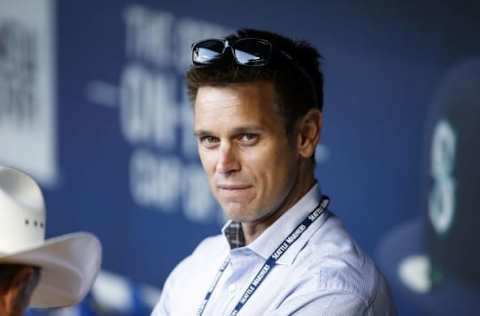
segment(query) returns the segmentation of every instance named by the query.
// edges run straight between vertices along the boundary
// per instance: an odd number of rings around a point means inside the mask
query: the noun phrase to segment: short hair
[[[285,120],[287,132],[291,131],[296,121],[304,115],[311,109],[316,108],[323,112],[323,75],[320,65],[321,55],[312,45],[305,41],[296,41],[274,33],[252,29],[241,29],[225,38],[230,42],[244,38],[255,38],[267,40],[272,44],[272,58],[266,66],[254,67],[241,66],[236,64],[232,57],[229,62],[197,67],[193,65],[186,73],[188,94],[190,99],[194,104],[198,90],[202,86],[223,86],[236,83],[247,83],[259,81],[265,81],[272,82],[281,115]],[[290,56],[291,60],[285,57]]]
[[[0,263],[0,289],[6,289],[10,287],[12,281],[15,276],[22,268],[26,267],[27,266],[23,264],[9,263]],[[33,279],[35,284],[37,283],[40,276],[40,268],[35,266],[32,266],[34,275]]]

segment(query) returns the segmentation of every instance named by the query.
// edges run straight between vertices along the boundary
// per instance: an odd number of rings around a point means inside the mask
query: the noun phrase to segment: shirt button
[[[232,284],[228,286],[228,290],[231,292],[234,292],[236,289],[236,285],[234,284]]]

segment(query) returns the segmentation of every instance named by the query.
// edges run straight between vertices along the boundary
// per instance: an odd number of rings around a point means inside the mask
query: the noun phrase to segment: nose
[[[233,148],[232,144],[225,142],[220,145],[218,153],[218,158],[216,167],[216,171],[220,173],[227,174],[240,170],[240,164],[236,153],[235,148]]]

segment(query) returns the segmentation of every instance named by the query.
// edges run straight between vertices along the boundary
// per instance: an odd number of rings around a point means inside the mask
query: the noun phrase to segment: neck
[[[304,179],[298,179],[293,187],[279,206],[271,213],[266,217],[254,222],[243,222],[242,227],[246,244],[247,245],[253,242],[257,238],[270,226],[300,200],[315,184],[315,180],[312,172],[308,178]]]

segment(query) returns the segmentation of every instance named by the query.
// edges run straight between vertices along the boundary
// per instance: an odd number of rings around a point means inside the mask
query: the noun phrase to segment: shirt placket
[[[220,310],[221,313],[214,315],[229,315],[233,310],[256,273],[263,262],[264,261],[260,258],[249,249],[244,248],[241,252],[231,256],[231,263],[225,272],[228,270],[228,275],[222,287],[222,292],[228,296],[222,298],[225,302]]]

